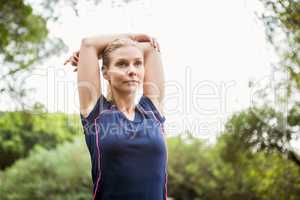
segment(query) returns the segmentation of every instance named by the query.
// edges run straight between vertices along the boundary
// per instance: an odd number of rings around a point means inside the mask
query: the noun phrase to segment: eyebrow
[[[121,58],[119,60],[118,58],[116,62],[127,62],[128,60],[129,59]],[[136,61],[142,61],[143,59],[139,57],[133,59]]]

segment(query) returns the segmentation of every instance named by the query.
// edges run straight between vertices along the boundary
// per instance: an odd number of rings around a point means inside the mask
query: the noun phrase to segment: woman
[[[163,114],[161,103],[164,95],[164,76],[158,43],[155,39],[144,34],[119,34],[117,35],[107,35],[84,38],[81,43],[80,50],[74,53],[65,63],[70,62],[78,73],[78,86],[80,105],[80,116],[84,130],[86,143],[90,153],[92,168],[91,172],[93,183],[93,199],[104,200],[167,200],[167,148],[164,138],[164,130],[163,125],[166,119]],[[101,84],[98,59],[102,59],[102,70],[103,76],[108,82],[108,94],[106,98],[101,92]],[[139,86],[143,86],[143,94],[138,103],[134,103]]]

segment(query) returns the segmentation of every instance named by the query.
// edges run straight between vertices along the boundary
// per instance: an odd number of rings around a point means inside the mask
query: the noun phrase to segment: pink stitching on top
[[[98,160],[98,167],[99,175],[97,179],[96,187],[93,196],[93,200],[95,200],[98,188],[99,181],[101,180],[101,175],[100,158],[100,154],[101,156],[98,141],[98,131],[96,122],[98,118],[99,118],[101,114],[105,112],[112,111],[111,109],[104,109],[106,110],[102,110],[95,119],[94,121],[96,133],[96,141],[97,151],[97,155],[99,159]],[[166,157],[165,174],[165,200],[167,200],[167,183],[168,177],[167,172],[168,154],[168,152],[166,152]],[[162,129],[163,134],[165,134],[163,125],[162,124],[157,118],[152,110],[151,111],[147,111],[142,108],[140,105],[142,112],[146,113],[147,112],[151,112],[154,117],[154,118],[160,125],[161,131]]]
[[[98,167],[99,175],[97,179],[96,186],[93,196],[93,200],[95,200],[98,188],[99,181],[101,180],[101,174],[100,159],[101,157],[100,150],[98,142],[98,131],[96,122],[98,118],[99,118],[101,114],[107,111],[112,111],[109,109],[104,109],[106,110],[102,110],[95,119],[94,122],[96,133],[96,137],[95,135],[96,139],[97,152],[98,162]]]
[[[94,122],[95,123],[96,137],[97,154],[98,158],[98,167],[99,175],[97,179],[96,188],[94,192],[93,199],[94,200],[95,200],[96,194],[97,194],[98,184],[101,178],[101,174],[100,163],[100,153],[98,141],[98,133],[96,123],[96,121],[97,117]]]

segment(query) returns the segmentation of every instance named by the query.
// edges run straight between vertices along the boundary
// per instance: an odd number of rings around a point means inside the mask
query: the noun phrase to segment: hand
[[[65,65],[69,62],[72,63],[70,64],[76,68],[72,71],[75,72],[78,70],[77,66],[78,68],[79,56],[79,51],[75,51],[77,52],[73,52],[72,56],[64,62],[64,66]]]
[[[159,52],[160,52],[160,46],[156,39],[153,37],[151,37],[145,34],[133,34],[129,36],[132,40],[139,42],[149,42],[153,48]]]

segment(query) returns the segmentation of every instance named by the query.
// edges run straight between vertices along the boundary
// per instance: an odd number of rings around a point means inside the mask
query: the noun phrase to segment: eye
[[[117,63],[118,68],[119,67],[123,67],[122,68],[127,66],[128,65],[124,62],[119,62],[121,63]]]
[[[142,64],[142,62],[141,61],[137,61],[136,63],[135,61],[135,66],[141,66]]]

